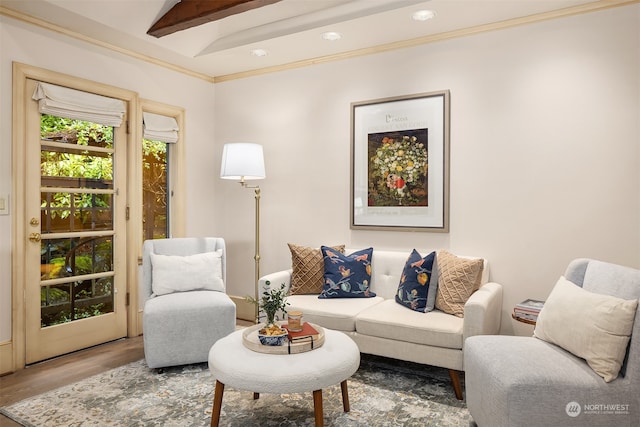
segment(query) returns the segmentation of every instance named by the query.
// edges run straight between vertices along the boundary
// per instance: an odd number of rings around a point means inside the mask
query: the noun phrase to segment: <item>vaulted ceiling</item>
[[[24,0],[1,0],[0,12],[6,16],[49,28],[55,31],[201,77],[218,81],[231,78],[394,49],[580,13],[636,2],[636,0],[317,0]],[[435,17],[424,21],[412,20],[412,14],[420,10],[435,11]],[[322,34],[330,31],[340,33],[342,38],[338,40],[324,40]],[[251,53],[259,48],[267,55],[257,56]]]

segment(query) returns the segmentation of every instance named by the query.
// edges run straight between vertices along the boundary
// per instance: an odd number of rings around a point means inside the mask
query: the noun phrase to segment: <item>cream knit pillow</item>
[[[539,314],[534,332],[535,337],[557,345],[579,357],[584,358],[590,367],[608,383],[618,376],[630,337],[639,300],[626,300],[612,296],[594,293],[585,290],[564,278],[560,277]]]
[[[484,266],[484,260],[480,258],[471,259],[459,257],[444,250],[438,252],[436,258],[438,273],[438,286],[435,305],[436,308],[446,313],[454,315],[458,317],[464,317],[464,306],[471,295],[474,292],[479,288],[482,277],[482,273]]]

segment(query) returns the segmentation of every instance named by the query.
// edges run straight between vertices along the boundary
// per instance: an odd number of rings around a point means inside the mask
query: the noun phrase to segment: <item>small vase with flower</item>
[[[245,297],[247,301],[258,306],[259,310],[263,311],[266,316],[266,323],[259,329],[258,334],[261,343],[267,345],[282,345],[288,333],[286,329],[280,327],[276,322],[276,316],[278,312],[286,312],[286,308],[289,304],[286,300],[286,291],[284,283],[278,288],[271,288],[262,292],[262,297],[258,300],[249,296]],[[266,286],[270,286],[269,281]]]

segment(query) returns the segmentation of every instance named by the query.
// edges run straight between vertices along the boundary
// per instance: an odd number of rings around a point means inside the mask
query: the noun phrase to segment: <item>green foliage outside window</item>
[[[41,115],[41,139],[69,144],[68,152],[57,149],[50,149],[44,148],[41,152],[41,173],[43,177],[80,178],[93,181],[110,183],[113,179],[113,160],[111,154],[99,151],[77,150],[78,146],[107,148],[114,149],[113,128],[94,123],[48,115]],[[109,196],[84,193],[74,193],[63,192],[52,194],[50,204],[52,218],[59,216],[64,219],[72,212],[69,208],[72,204],[76,209],[105,208],[110,206],[111,200]],[[144,140],[143,149],[144,159],[143,168],[147,170],[160,164],[160,173],[146,173],[144,177],[152,176],[151,182],[145,182],[145,190],[160,194],[156,194],[156,198],[162,199],[166,198],[166,192],[157,190],[162,187],[155,182],[159,174],[164,177],[166,165],[166,142]],[[43,200],[42,207],[46,208],[47,202]]]
[[[59,140],[85,146],[96,145],[104,146],[104,148],[113,148],[113,128],[111,127],[89,122],[42,114],[41,117],[41,139]]]

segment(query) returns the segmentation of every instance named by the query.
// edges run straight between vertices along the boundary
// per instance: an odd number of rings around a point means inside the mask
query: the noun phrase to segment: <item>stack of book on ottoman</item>
[[[544,301],[528,299],[518,304],[514,307],[514,318],[519,319],[525,320],[529,322],[536,322],[541,309],[543,309]]]
[[[312,342],[318,339],[319,333],[310,323],[304,322],[301,329],[299,331],[289,330],[289,325],[287,324],[281,325],[288,330],[288,338],[290,342],[293,342],[306,339],[310,340]]]

